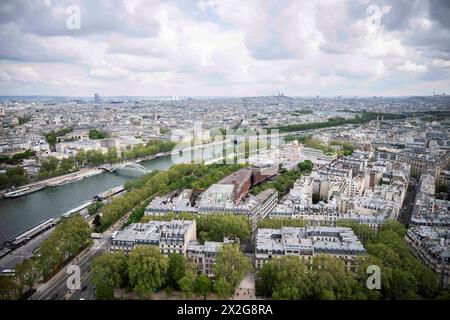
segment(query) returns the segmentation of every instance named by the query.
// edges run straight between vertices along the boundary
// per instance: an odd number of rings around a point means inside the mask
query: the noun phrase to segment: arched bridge
[[[141,165],[141,164],[133,162],[121,162],[123,163],[119,163],[110,165],[104,165],[100,166],[100,169],[107,170],[105,171],[113,172],[121,170],[131,171],[140,172],[144,174],[148,174],[152,171],[148,169]]]

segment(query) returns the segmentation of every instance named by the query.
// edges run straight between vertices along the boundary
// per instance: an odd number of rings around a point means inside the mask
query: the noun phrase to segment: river
[[[112,173],[107,172],[87,178],[83,180],[56,187],[47,188],[25,196],[11,199],[0,198],[0,243],[36,224],[47,218],[54,217],[58,217],[62,214],[78,206],[84,202],[93,199],[94,196],[106,190],[123,184],[130,179],[136,179],[138,176],[129,176],[118,173]],[[152,170],[160,170],[167,169],[174,164],[170,156],[166,156],[142,162],[140,163],[145,167]],[[213,148],[209,147],[204,150],[203,155],[204,159],[211,159],[213,152]],[[190,152],[185,152],[180,158],[187,162],[190,158]]]

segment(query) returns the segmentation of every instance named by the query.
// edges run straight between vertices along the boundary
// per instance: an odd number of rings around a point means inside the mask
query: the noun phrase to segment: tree
[[[107,157],[107,161],[111,163],[113,163],[119,161],[118,155],[117,153],[117,149],[114,147],[110,147],[109,149],[108,147]]]
[[[258,274],[258,280],[256,284],[256,289],[258,294],[266,296],[271,296],[275,299],[305,299],[309,297],[312,285],[307,263],[299,257],[291,256],[286,256],[278,259],[274,259],[264,264]]]
[[[223,278],[230,286],[228,292],[223,292],[228,294],[228,296],[232,295],[235,289],[239,284],[247,273],[251,271],[252,267],[251,264],[250,259],[241,252],[236,244],[225,244],[219,251],[217,255],[216,262],[214,269],[214,274],[217,280]]]
[[[194,293],[195,291],[194,287],[195,287],[196,278],[193,272],[186,272],[186,274],[178,281],[178,285],[181,291],[184,295],[186,299],[191,297]]]
[[[92,223],[95,228],[98,229],[101,225],[101,218],[100,214],[97,214],[94,218]]]
[[[313,163],[309,160],[304,160],[304,161],[299,163],[298,166],[299,170],[303,172],[311,172],[313,168]]]
[[[40,246],[40,255],[37,261],[37,266],[44,279],[54,271],[66,260],[77,253],[91,242],[91,230],[88,224],[81,215],[74,215],[65,219],[55,227],[54,231],[50,235]]]
[[[168,268],[168,258],[160,254],[158,248],[151,246],[136,246],[129,254],[128,261],[127,261],[130,283],[135,291],[141,298],[148,297],[158,289],[162,287]]]
[[[17,285],[17,290],[18,296],[22,295],[25,289],[27,290],[31,290],[34,284],[38,278],[39,274],[35,261],[31,259],[28,259],[15,266],[15,277]]]
[[[203,273],[196,278],[194,285],[194,291],[197,295],[201,296],[206,300],[207,295],[211,293],[212,291],[212,285],[211,281],[209,277]]]
[[[167,284],[171,287],[175,289],[180,289],[179,284],[180,279],[184,277],[186,272],[186,260],[184,256],[180,254],[176,253],[175,254],[171,254],[169,257],[169,261],[167,273]]]
[[[90,131],[89,129],[89,138],[92,139],[104,139],[106,136],[107,135],[103,132],[99,130],[95,129],[91,129]]]
[[[113,289],[120,287],[127,275],[127,264],[125,255],[121,252],[112,253],[106,252],[96,258],[93,264],[93,282],[96,286],[96,299],[113,299]]]
[[[323,254],[319,254],[313,258],[311,277],[312,283],[312,299],[336,299],[340,300],[345,299],[350,299],[360,295],[361,287],[354,278],[350,271],[347,271],[344,262],[339,258]]]
[[[16,298],[17,286],[16,282],[14,281],[14,277],[10,277],[2,276],[0,278],[0,300],[12,300]]]
[[[71,169],[72,170],[75,164],[75,161],[71,158],[67,158],[60,161],[60,167],[64,173],[68,173]]]
[[[84,150],[85,149],[82,149],[78,151],[75,157],[76,160],[80,166],[83,166],[86,160],[87,160],[86,153]]]
[[[228,283],[224,277],[219,277],[221,278],[216,279],[214,286],[214,290],[221,299],[226,299],[230,297],[234,292],[235,288],[229,283]]]

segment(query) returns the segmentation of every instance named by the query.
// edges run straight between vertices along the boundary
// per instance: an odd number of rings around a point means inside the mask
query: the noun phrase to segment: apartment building
[[[255,248],[255,269],[260,269],[262,265],[272,259],[284,256],[297,256],[311,263],[314,256],[318,254],[328,254],[342,259],[349,270],[359,256],[364,256],[366,252],[364,247],[350,228],[340,227],[306,227],[302,228],[286,227],[279,229],[258,229]]]
[[[110,251],[123,251],[127,253],[133,249],[136,245],[152,245],[158,247],[161,253],[166,255],[176,253],[186,255],[188,245],[191,240],[196,240],[196,222],[188,220],[173,220],[169,221],[153,221],[146,223],[134,223],[123,230],[116,233],[111,240]]]

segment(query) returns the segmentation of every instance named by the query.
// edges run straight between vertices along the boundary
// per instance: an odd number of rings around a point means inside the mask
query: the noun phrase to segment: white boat
[[[23,196],[40,190],[46,187],[45,186],[44,184],[40,184],[32,187],[25,187],[20,189],[5,193],[4,196],[6,198],[13,198]]]
[[[93,201],[94,200],[90,200],[85,202],[79,206],[61,215],[62,217],[66,218],[73,214],[78,212],[88,207]]]

